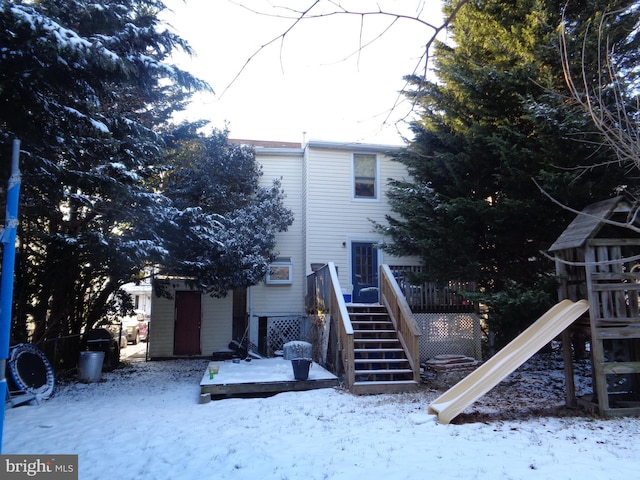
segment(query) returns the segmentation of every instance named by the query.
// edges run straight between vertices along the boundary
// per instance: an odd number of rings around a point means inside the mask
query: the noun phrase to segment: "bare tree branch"
[[[345,61],[350,58],[357,55],[357,64],[360,65],[361,54],[364,49],[383,39],[388,32],[401,21],[410,21],[419,23],[431,31],[424,44],[424,49],[409,76],[418,76],[426,80],[428,76],[430,52],[438,38],[449,26],[460,10],[470,0],[452,0],[451,12],[443,18],[441,23],[436,23],[420,17],[425,8],[425,3],[421,2],[414,15],[410,15],[383,10],[378,4],[377,10],[370,9],[358,11],[347,9],[340,1],[332,0],[313,0],[308,7],[301,9],[275,4],[271,4],[275,12],[265,12],[249,7],[243,0],[229,0],[234,4],[258,15],[291,20],[290,24],[279,34],[257,48],[247,59],[237,73],[221,93],[221,97],[229,90],[248,66],[263,50],[276,43],[280,43],[280,58],[281,70],[284,71],[282,56],[285,39],[294,29],[298,28],[303,20],[320,19],[336,16],[360,16],[359,38],[357,49],[343,57],[341,61]],[[390,19],[390,23],[381,31],[368,41],[364,41],[364,32],[365,20],[369,17],[386,17]],[[393,113],[399,106],[405,97],[404,93],[410,82],[406,82],[387,112],[382,122],[381,129],[388,124]],[[404,122],[415,108],[417,100],[414,99],[409,112],[395,123]],[[329,7],[322,12],[321,7]]]
[[[426,43],[423,53],[419,59],[413,71],[413,75],[420,71],[423,64],[422,77],[425,81],[428,77],[430,52],[439,35],[446,30],[455,18],[459,11],[469,0],[459,0],[455,5],[451,13],[443,19],[443,23],[437,27],[432,25],[433,32]],[[402,89],[398,94],[395,101],[382,125],[387,125],[392,114],[400,104],[409,85],[408,80]],[[413,98],[411,111],[398,121],[405,121],[417,105],[417,97]]]
[[[323,0],[314,0],[313,2],[306,10],[298,12],[300,15],[294,18],[292,24],[287,27],[285,31],[259,47],[254,53],[249,56],[243,65],[227,86],[225,87],[220,96],[221,98],[236,81],[245,70],[252,60],[258,56],[265,48],[279,41],[281,45],[280,50],[281,66],[281,70],[284,70],[282,64],[282,48],[285,38],[308,14],[316,5],[320,4]],[[270,14],[266,14],[259,12],[247,7],[241,3],[232,1],[231,3],[233,3],[241,7],[258,14],[270,16],[275,16]]]
[[[621,222],[605,219],[599,216],[591,215],[583,212],[583,211],[574,209],[564,204],[553,197],[539,184],[535,178],[531,178],[542,194],[554,203],[564,209],[577,215],[585,215],[603,222],[604,223],[617,227],[628,229],[635,232],[640,233],[640,227],[636,225],[640,211],[637,208],[632,211],[625,222]]]
[[[612,260],[601,260],[594,262],[579,262],[566,260],[560,257],[554,256],[547,253],[543,251],[538,252],[546,258],[552,261],[571,266],[581,266],[579,267],[602,265],[613,265],[618,264],[622,262],[626,263],[635,261],[640,260],[640,255],[636,255]],[[635,279],[638,277],[629,277]]]
[[[598,33],[597,72],[595,80],[590,80],[586,59],[587,51],[586,42],[587,34],[583,43],[582,53],[580,87],[576,82],[572,74],[570,61],[571,55],[568,51],[566,33],[563,22],[560,33],[560,51],[565,80],[572,98],[591,118],[598,131],[602,136],[604,143],[616,153],[619,164],[632,166],[640,169],[640,129],[636,121],[638,109],[630,113],[627,99],[622,87],[622,80],[613,62],[614,51],[607,38],[603,33],[608,19],[625,11],[615,11],[604,14],[598,26]],[[613,101],[605,102],[605,95],[610,97]]]

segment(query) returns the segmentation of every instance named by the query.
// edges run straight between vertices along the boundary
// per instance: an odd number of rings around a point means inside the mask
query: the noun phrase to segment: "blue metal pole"
[[[15,258],[15,247],[18,219],[18,208],[21,177],[19,167],[19,161],[20,141],[16,138],[13,142],[11,170],[11,175],[9,179],[6,208],[5,228],[0,237],[0,241],[4,246],[2,260],[2,273],[0,281],[0,400],[3,404],[0,415],[0,454],[2,451],[2,442],[4,423],[4,405],[7,395],[6,369],[9,352],[11,325]]]

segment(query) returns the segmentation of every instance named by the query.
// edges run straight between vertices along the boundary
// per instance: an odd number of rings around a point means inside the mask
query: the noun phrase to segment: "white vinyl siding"
[[[285,194],[284,205],[293,212],[294,220],[287,232],[281,232],[276,235],[277,241],[275,252],[278,257],[285,257],[291,261],[293,277],[291,283],[268,284],[264,281],[255,286],[251,287],[251,305],[247,305],[254,317],[263,316],[297,314],[304,312],[304,299],[306,292],[306,282],[303,252],[303,159],[301,151],[294,155],[278,154],[278,150],[265,153],[261,153],[260,149],[256,149],[256,158],[262,167],[263,174],[260,180],[262,186],[270,186],[274,178],[280,179],[282,188]]]
[[[231,292],[224,298],[217,298],[205,293],[202,296],[202,317],[200,337],[202,354],[206,357],[210,357],[214,351],[227,350],[230,341],[232,337],[233,297]]]
[[[152,292],[151,320],[149,324],[149,354],[150,358],[160,358],[173,356],[174,324],[175,307],[173,298],[158,297]]]
[[[349,293],[350,285],[350,247],[352,241],[380,242],[384,239],[374,232],[371,220],[385,224],[385,215],[391,213],[387,198],[383,193],[379,194],[379,201],[359,201],[353,198],[353,189],[352,164],[353,152],[347,149],[315,149],[309,148],[307,152],[307,165],[309,182],[307,186],[307,246],[306,251],[307,263],[305,267],[309,273],[311,263],[334,262],[338,268],[339,277],[344,293]],[[392,161],[381,153],[373,154],[377,159],[376,174],[380,192],[385,192],[387,178],[401,179],[408,178],[407,170],[401,163]],[[392,263],[393,258],[381,252],[379,260],[386,263]]]

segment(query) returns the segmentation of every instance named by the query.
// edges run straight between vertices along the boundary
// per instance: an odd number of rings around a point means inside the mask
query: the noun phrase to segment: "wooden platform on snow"
[[[215,361],[209,362],[219,366],[219,372],[211,379],[207,368],[200,383],[201,394],[209,394],[213,397],[220,396],[247,395],[255,395],[336,387],[338,383],[338,378],[314,362],[311,366],[307,380],[295,380],[291,361],[280,358],[270,358],[268,359],[254,359],[249,362],[243,360],[236,364],[231,361]]]

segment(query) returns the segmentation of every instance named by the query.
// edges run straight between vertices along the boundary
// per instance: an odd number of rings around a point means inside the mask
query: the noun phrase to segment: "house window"
[[[354,198],[359,199],[377,199],[377,159],[375,155],[369,154],[354,154],[353,159],[353,170]]]
[[[269,267],[266,278],[266,284],[292,284],[293,280],[293,266],[290,258],[286,257],[279,257],[269,265]]]

